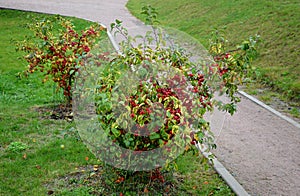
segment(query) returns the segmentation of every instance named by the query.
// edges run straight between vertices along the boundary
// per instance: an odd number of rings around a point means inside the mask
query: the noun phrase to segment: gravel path
[[[238,112],[232,117],[226,114],[224,123],[223,117],[214,119],[213,126],[218,128],[216,132],[218,149],[214,152],[219,160],[232,174],[247,191],[250,195],[290,195],[288,196],[300,195],[300,129],[292,125],[259,106],[246,98],[242,97],[242,101],[238,106]],[[99,22],[108,25],[116,19],[122,20],[131,33],[137,33],[145,31],[145,26],[131,15],[125,7],[127,0],[103,0],[99,1],[89,0],[37,0],[33,1],[23,0],[0,0],[0,7],[26,10],[79,17]],[[222,126],[222,130],[218,129]]]

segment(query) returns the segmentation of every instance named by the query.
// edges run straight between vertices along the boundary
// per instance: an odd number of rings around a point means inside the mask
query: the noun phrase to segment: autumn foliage
[[[55,20],[45,19],[29,25],[29,29],[33,32],[34,36],[18,43],[18,49],[26,52],[25,60],[29,63],[26,73],[33,73],[37,71],[43,72],[45,76],[42,82],[45,82],[50,79],[57,83],[58,88],[61,88],[68,104],[71,104],[72,98],[72,85],[76,76],[79,71],[81,66],[84,66],[84,57],[90,53],[92,47],[100,36],[103,27],[97,24],[93,24],[88,28],[80,32],[76,32],[75,27],[71,21],[58,16]],[[59,30],[54,29],[53,24],[55,23],[60,27],[55,27],[59,29]]]

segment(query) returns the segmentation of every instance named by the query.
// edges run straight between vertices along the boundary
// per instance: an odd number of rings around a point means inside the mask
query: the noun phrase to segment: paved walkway
[[[232,118],[227,114],[223,125],[222,118],[216,118],[215,127],[223,127],[222,131],[216,130],[218,148],[215,152],[219,160],[233,175],[243,186],[250,195],[300,195],[300,129],[280,118],[244,97],[242,97],[242,101],[238,106],[238,111]],[[129,28],[129,32],[132,28],[141,32],[145,31],[145,26],[131,15],[125,7],[127,0],[102,0],[98,1],[92,0],[36,0],[32,1],[26,0],[0,0],[0,7],[26,10],[79,17],[99,22],[108,25],[116,19],[124,21],[124,25]]]

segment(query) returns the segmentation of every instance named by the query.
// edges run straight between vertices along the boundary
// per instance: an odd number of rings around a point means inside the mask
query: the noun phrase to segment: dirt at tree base
[[[72,107],[68,106],[65,104],[57,104],[59,105],[45,106],[35,106],[33,109],[39,113],[41,118],[45,119],[62,120],[66,120],[69,122],[73,121],[73,116]]]

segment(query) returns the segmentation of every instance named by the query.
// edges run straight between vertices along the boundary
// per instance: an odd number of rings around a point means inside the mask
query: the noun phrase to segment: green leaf
[[[69,74],[72,75],[75,71],[76,70],[70,70]]]
[[[168,140],[169,139],[169,135],[164,131],[161,131],[162,138],[165,140]]]
[[[111,130],[115,137],[119,137],[121,135],[120,131],[114,128],[111,129],[113,130]]]
[[[151,133],[149,137],[151,141],[152,140],[159,139],[160,137],[161,136],[157,133]]]
[[[124,140],[124,143],[126,147],[129,147],[130,145],[130,141],[126,140]]]
[[[158,141],[160,146],[163,146],[164,145],[164,141],[162,139],[158,139],[160,140]]]
[[[118,23],[118,25],[122,23],[122,21],[117,19],[115,21],[117,25]]]
[[[171,114],[169,110],[167,110],[166,115],[169,119],[171,116]]]

